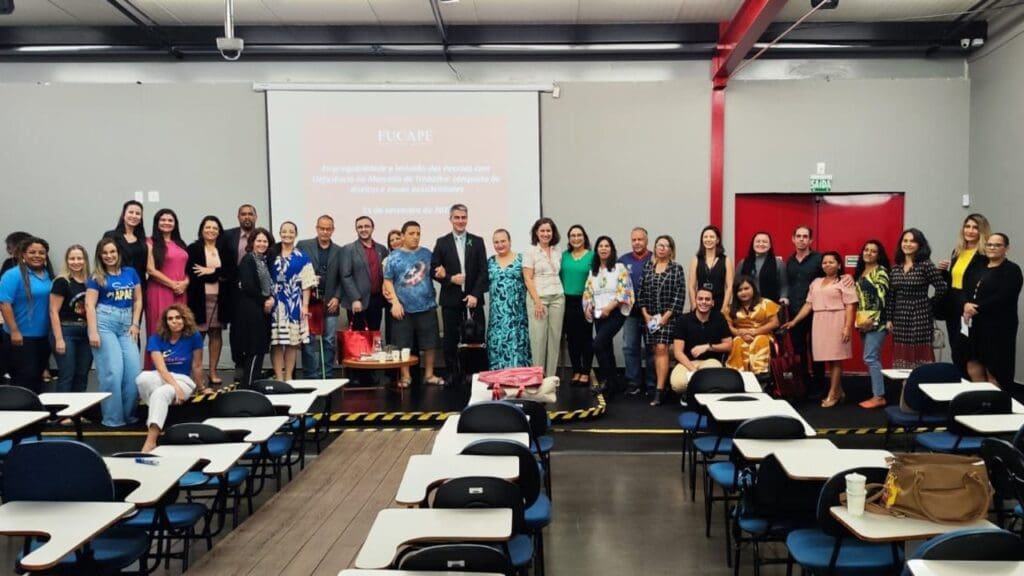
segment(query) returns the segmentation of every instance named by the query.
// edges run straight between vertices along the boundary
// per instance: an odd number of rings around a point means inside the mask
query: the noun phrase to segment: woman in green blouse
[[[589,238],[584,228],[578,224],[570,227],[568,231],[568,248],[562,255],[560,276],[565,296],[565,312],[563,330],[567,342],[568,352],[573,371],[572,384],[582,386],[589,386],[593,355],[592,343],[593,335],[592,325],[587,321],[584,314],[583,299],[584,288],[592,265],[593,255]]]
[[[886,302],[889,291],[889,260],[881,241],[871,239],[863,245],[855,270],[858,303],[855,324],[861,334],[863,346],[863,360],[869,371],[873,396],[859,404],[867,410],[886,406],[884,382],[880,358],[881,348],[886,338],[886,323],[888,319],[886,312]]]

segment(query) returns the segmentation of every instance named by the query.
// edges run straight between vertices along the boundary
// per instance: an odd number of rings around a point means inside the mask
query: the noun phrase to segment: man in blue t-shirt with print
[[[439,340],[439,332],[433,281],[431,277],[431,251],[420,246],[420,225],[414,221],[408,221],[402,225],[403,246],[389,255],[384,270],[384,295],[392,305],[391,313],[394,319],[392,340],[398,348],[411,348],[414,340],[419,343],[424,365],[424,381],[429,384],[443,384],[443,380],[434,375],[434,356]],[[409,366],[402,366],[399,387],[408,387],[411,382]]]

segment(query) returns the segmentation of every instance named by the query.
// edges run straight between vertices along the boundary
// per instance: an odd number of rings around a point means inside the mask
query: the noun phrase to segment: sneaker
[[[887,406],[886,405],[886,401],[884,397],[879,397],[875,396],[859,403],[859,407],[866,409],[875,409]]]
[[[679,402],[680,406],[684,408],[688,408],[688,404],[685,398],[685,396],[681,396],[683,397],[680,397]]]
[[[636,396],[641,393],[641,389],[636,386],[631,385],[626,387],[625,395],[630,396]]]

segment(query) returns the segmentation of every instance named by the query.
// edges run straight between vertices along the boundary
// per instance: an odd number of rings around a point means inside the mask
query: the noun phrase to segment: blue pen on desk
[[[159,460],[154,458],[138,457],[134,459],[136,463],[155,466],[159,465]]]

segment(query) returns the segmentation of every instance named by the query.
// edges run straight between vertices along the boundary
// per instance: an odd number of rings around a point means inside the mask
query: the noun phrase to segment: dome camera
[[[218,37],[216,41],[217,48],[223,58],[230,61],[238,60],[242,53],[244,48],[244,39],[233,37]]]

